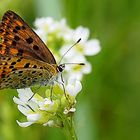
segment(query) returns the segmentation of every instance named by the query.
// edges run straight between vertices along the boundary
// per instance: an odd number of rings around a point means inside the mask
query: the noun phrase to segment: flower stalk
[[[64,133],[66,136],[68,140],[77,140],[77,137],[74,126],[74,121],[73,116],[68,117],[68,118],[64,116],[63,115],[62,121],[63,119],[63,126],[64,124],[63,129]]]

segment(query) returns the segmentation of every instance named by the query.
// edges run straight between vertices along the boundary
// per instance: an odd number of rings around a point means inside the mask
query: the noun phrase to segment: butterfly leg
[[[34,112],[36,112],[32,109],[34,108],[30,108],[32,107],[27,104],[26,105],[27,107]],[[25,108],[26,108],[24,105],[20,105]]]
[[[62,85],[65,97],[67,98],[66,93],[65,87],[63,82],[63,84]]]
[[[57,81],[55,80],[58,83],[62,85],[63,88],[64,94],[67,100],[68,98],[66,94],[66,90],[65,90],[64,82],[63,81],[61,82],[60,81]],[[62,77],[63,78],[63,77]],[[63,79],[62,80],[63,80]]]
[[[32,109],[34,108],[31,108],[28,104],[27,107],[28,107],[34,112],[36,112]]]
[[[63,88],[64,94],[67,100],[69,100],[67,95],[66,92],[65,88],[64,83],[61,82]]]
[[[61,80],[64,84],[64,81],[62,73],[61,74]]]
[[[33,98],[36,93],[35,93],[27,100],[29,101]]]
[[[51,85],[50,94],[50,99],[52,102],[52,96],[54,84]]]
[[[37,88],[37,89],[35,93],[27,100],[30,101],[38,91],[40,89],[41,85]]]

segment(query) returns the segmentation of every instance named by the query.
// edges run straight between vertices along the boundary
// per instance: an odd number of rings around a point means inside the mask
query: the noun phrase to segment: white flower
[[[25,127],[26,127],[34,123],[38,123],[42,122],[46,123],[46,121],[51,115],[49,114],[44,113],[44,111],[49,111],[53,113],[56,108],[55,104],[51,103],[53,102],[46,98],[43,98],[37,94],[36,95],[32,97],[33,93],[30,88],[25,88],[27,89],[19,89],[17,90],[19,94],[18,93],[19,98],[15,97],[13,99],[16,104],[18,104],[18,108],[20,112],[24,114],[27,118],[27,122],[24,122],[22,123],[18,121],[17,122],[20,126]],[[46,114],[48,118],[45,121],[45,122],[43,121]]]
[[[86,74],[90,73],[92,68],[91,67],[90,63],[86,60],[86,56],[90,56],[95,55],[100,52],[101,46],[100,48],[100,43],[98,39],[94,39],[88,40],[90,32],[88,28],[85,28],[81,26],[77,27],[75,30],[70,28],[67,24],[65,19],[63,19],[59,21],[57,21],[52,18],[48,17],[49,18],[41,18],[36,20],[35,23],[36,31],[43,40],[45,40],[46,44],[48,44],[54,53],[53,49],[55,46],[55,50],[57,48],[59,48],[59,51],[57,51],[60,59],[66,51],[80,38],[81,38],[81,42],[79,43],[68,52],[65,56],[63,60],[64,63],[80,63],[78,62],[86,63],[86,66],[77,69],[78,66],[72,67],[70,71],[66,67],[66,76],[64,77],[68,77],[73,75],[71,74],[73,73],[77,73],[72,76],[75,77],[77,77],[77,79],[81,80],[84,74]],[[67,74],[70,72],[69,76]],[[84,67],[88,66],[87,67],[87,68]],[[73,71],[72,69],[73,67]]]
[[[62,121],[58,115],[58,113],[65,112],[64,114],[66,114],[73,112],[75,112],[75,110],[74,106],[76,102],[76,100],[75,99],[77,94],[81,91],[82,87],[80,81],[72,79],[69,79],[66,85],[66,92],[68,96],[69,99],[67,99],[64,93],[63,89],[60,85],[56,84],[54,87],[53,95],[53,99],[51,102],[50,98],[44,98],[37,94],[36,93],[33,97],[33,93],[30,88],[23,89],[19,89],[17,90],[19,94],[18,95],[19,98],[15,97],[13,99],[16,104],[18,104],[18,108],[20,112],[26,116],[27,120],[27,122],[21,122],[17,121],[18,125],[22,127],[26,127],[35,123],[37,123],[41,124],[45,126],[51,126],[49,127],[55,126],[53,127],[58,127],[62,125]],[[66,109],[67,111],[67,113],[66,113]]]
[[[34,94],[31,90],[30,88],[25,88],[27,89],[17,89],[18,94],[19,92],[18,97],[20,98],[14,97],[13,99],[15,103],[20,105],[24,107],[25,105],[27,109],[30,108],[26,106],[27,105],[27,104],[34,110],[36,110],[38,107],[38,105],[34,102],[31,100],[29,102],[29,100],[32,96]]]
[[[66,77],[66,79],[70,77],[73,77],[77,79],[78,80],[82,80],[83,75],[86,74],[90,73],[92,68],[91,69],[91,65],[81,53],[77,52],[77,51],[74,47],[66,56],[63,61],[64,62],[76,63],[76,62],[80,63],[84,63],[86,65],[80,65],[76,64],[70,65],[66,65],[64,77]],[[60,49],[60,54],[64,54],[62,53],[65,52],[67,49],[67,47],[62,47],[62,49]]]
[[[66,33],[71,32],[70,31],[66,24],[66,20],[64,19],[60,20],[59,22],[54,20],[53,18],[49,17],[45,18],[41,18],[37,19],[36,20],[34,24],[36,28],[36,30],[35,30],[42,39],[43,36],[43,40],[48,41],[53,41],[53,37],[58,38],[56,39],[64,38],[65,34],[67,35],[65,36],[69,35]],[[45,35],[46,39],[44,39],[43,35]],[[41,34],[42,32],[42,36]]]
[[[68,82],[65,88],[66,88],[67,93],[71,96],[77,97],[75,96],[81,91],[82,87],[81,83],[79,83],[81,82],[75,79],[71,79],[71,77],[68,81]]]

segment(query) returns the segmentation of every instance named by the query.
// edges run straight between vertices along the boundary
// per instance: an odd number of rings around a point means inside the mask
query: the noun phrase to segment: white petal
[[[39,107],[37,103],[33,102],[29,102],[28,104],[34,111],[38,110]]]
[[[75,94],[76,96],[78,92],[79,93],[82,89],[82,85],[80,81],[76,80],[75,85]]]
[[[29,108],[24,106],[18,105],[18,108],[20,112],[26,116],[27,116],[30,110]]]
[[[73,29],[72,31],[70,28],[66,28],[68,29],[65,29],[65,32],[61,32],[60,37],[61,37],[66,41],[64,42],[73,42],[71,43],[75,42],[72,40],[73,33]],[[68,45],[71,46],[73,44]],[[67,44],[68,44],[69,43],[67,43]]]
[[[69,85],[66,86],[66,89],[68,93],[72,96],[74,96],[74,87],[73,86],[69,84]]]
[[[71,49],[67,54],[66,56],[65,54],[64,60],[65,62],[76,63],[82,62],[83,64],[86,60],[86,59],[83,54],[80,53],[82,52],[80,52],[75,48]],[[60,54],[63,56],[64,53],[68,50],[70,45],[65,46],[67,45],[63,46],[60,50]]]
[[[43,26],[46,21],[46,18],[37,18],[34,23],[35,26],[39,28],[42,27],[42,24]]]
[[[86,61],[84,63],[86,64],[83,66],[73,66],[75,67],[70,66],[66,66],[65,70],[67,77],[71,77],[69,78],[74,79],[81,80],[83,76],[83,74],[89,74],[91,72],[92,68],[90,63]]]
[[[59,51],[59,52],[61,55],[62,57],[64,53],[67,52],[67,51],[71,45],[72,44],[69,44],[62,46]],[[67,54],[65,57],[69,57],[69,56],[73,55],[74,51],[73,53],[73,49],[71,49]]]
[[[88,62],[86,62],[84,67],[83,65],[82,73],[83,72],[85,74],[89,74],[91,72],[92,68],[91,64]]]
[[[46,17],[48,18],[40,18],[36,19],[34,25],[38,28],[42,29],[42,30],[46,28],[47,26],[51,26],[53,23],[54,22],[52,18],[50,17]]]
[[[90,55],[94,55],[100,52],[101,49],[99,40],[95,39],[87,41],[84,47],[84,51],[85,55],[92,56]]]
[[[20,99],[24,101],[28,101],[33,94],[34,94],[31,90],[30,88],[27,88],[23,89],[17,89],[17,91],[19,94],[18,95]]]
[[[73,38],[76,42],[79,38],[81,38],[81,42],[83,42],[87,41],[87,40],[89,36],[89,29],[87,28],[85,28],[81,26],[79,26],[74,32]]]
[[[17,120],[16,122],[17,122],[19,126],[23,127],[27,127],[33,124],[35,122],[22,122],[22,123]]]
[[[81,81],[83,77],[83,75],[82,71],[76,71],[78,72],[72,71],[74,72],[68,73],[68,77],[72,77],[70,78],[75,79]]]
[[[64,18],[60,20],[59,24],[63,27],[67,26],[66,25],[66,19]]]
[[[31,122],[35,122],[39,120],[41,118],[41,114],[31,114],[27,115],[27,120]]]
[[[82,85],[81,85],[80,81],[73,79],[69,79],[68,84],[66,87],[67,92],[72,96],[76,96],[81,90],[82,89]]]
[[[26,102],[25,102],[14,96],[13,101],[17,104],[21,105],[25,105]]]

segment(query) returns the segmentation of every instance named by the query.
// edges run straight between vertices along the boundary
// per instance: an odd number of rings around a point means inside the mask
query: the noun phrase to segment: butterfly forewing
[[[54,58],[52,54],[43,42],[33,30],[21,19],[18,15],[11,11],[7,11],[4,15],[2,19],[2,21],[0,25],[0,37],[2,38],[2,42],[0,44],[0,54],[3,55],[10,55],[25,56],[31,57],[35,59],[38,59],[47,63],[52,64],[56,64],[55,58]]]

